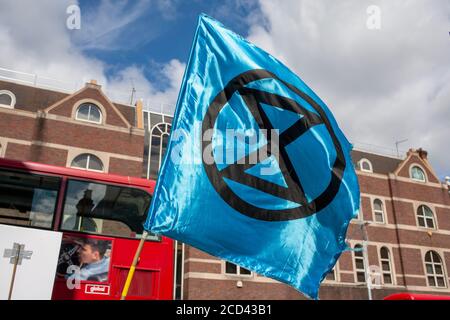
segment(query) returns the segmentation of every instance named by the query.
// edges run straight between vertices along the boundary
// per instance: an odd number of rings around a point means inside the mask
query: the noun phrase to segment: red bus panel
[[[402,293],[396,293],[398,294],[393,294],[388,296],[383,299],[386,300],[450,300],[450,296],[439,295],[427,294],[422,294]]]
[[[54,166],[30,162],[21,162],[5,159],[0,159],[0,170],[46,176],[54,176],[62,178],[53,221],[53,230],[63,232],[63,239],[52,299],[119,299],[131,264],[140,240],[134,232],[124,231],[123,236],[111,236],[103,232],[81,232],[84,218],[81,218],[80,230],[67,229],[63,224],[64,220],[66,195],[68,195],[70,183],[106,186],[106,190],[115,191],[124,188],[131,192],[125,196],[135,193],[152,195],[155,184],[154,181],[139,178],[122,176]],[[173,299],[174,267],[174,243],[170,238],[153,236],[151,240],[145,242],[129,291],[127,299]],[[112,210],[108,206],[112,199],[105,199],[101,211]],[[96,263],[90,263],[87,259],[97,254]],[[130,189],[143,189],[146,193],[135,191]],[[79,259],[75,264],[73,259]],[[131,199],[125,197],[125,201]],[[67,266],[73,266],[70,270]]]

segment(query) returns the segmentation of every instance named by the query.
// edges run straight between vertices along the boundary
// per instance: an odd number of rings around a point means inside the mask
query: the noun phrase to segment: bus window
[[[57,177],[44,176],[40,175],[10,171],[0,170],[0,223],[51,229],[55,212],[58,195],[61,179]]]
[[[151,199],[151,195],[142,190],[133,188],[116,186],[85,181],[69,180],[68,183],[63,214],[62,229],[68,231],[75,231],[91,233],[103,235],[133,238],[138,238],[142,235],[144,223]]]

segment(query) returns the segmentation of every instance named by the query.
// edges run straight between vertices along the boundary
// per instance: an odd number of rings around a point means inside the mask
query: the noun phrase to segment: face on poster
[[[108,279],[109,274],[111,250],[112,246],[112,241],[108,240],[70,235],[64,235],[63,238],[58,262],[57,275],[60,278],[67,278],[71,276],[78,280],[83,281],[106,282]]]

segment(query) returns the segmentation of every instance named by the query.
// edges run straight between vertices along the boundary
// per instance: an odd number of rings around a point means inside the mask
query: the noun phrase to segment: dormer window
[[[15,95],[10,91],[6,90],[0,90],[0,107],[10,108],[14,108],[16,101]]]
[[[426,182],[426,176],[424,172],[420,167],[416,166],[412,166],[410,172],[410,176],[413,180],[421,182]]]
[[[359,161],[359,168],[361,171],[368,172],[373,172],[372,165],[370,161],[364,158]]]
[[[96,105],[92,103],[82,103],[78,108],[76,114],[76,120],[78,120],[90,122],[100,124],[102,123],[102,114],[100,108]]]

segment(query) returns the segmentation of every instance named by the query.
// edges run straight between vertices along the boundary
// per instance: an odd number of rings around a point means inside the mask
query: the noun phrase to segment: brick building
[[[352,156],[357,172],[361,190],[361,210],[358,218],[351,222],[347,235],[349,245],[360,250],[344,252],[333,271],[322,284],[319,295],[321,299],[367,299],[369,295],[366,278],[371,279],[374,286],[370,291],[373,299],[380,299],[392,293],[405,292],[440,294],[450,295],[448,272],[450,271],[450,201],[449,186],[440,182],[429,163],[426,151],[411,149],[404,160],[360,151],[353,151]],[[305,298],[293,289],[287,286],[206,254],[194,248],[185,245],[183,295],[183,299],[300,299]]]
[[[11,159],[32,161],[61,166],[87,168],[110,173],[135,176],[140,176],[142,171],[144,136],[144,129],[137,126],[135,108],[111,102],[103,93],[100,86],[94,82],[86,84],[83,88],[72,94],[68,94],[10,82],[0,81],[0,97],[3,107],[0,107],[0,142],[1,148],[0,155]]]
[[[341,257],[332,273],[328,275],[320,290],[320,299],[367,299],[369,293],[366,280],[367,275],[380,285],[370,291],[374,299],[379,299],[391,293],[407,291],[429,293],[450,294],[448,273],[450,269],[450,198],[448,186],[440,182],[428,161],[425,150],[410,150],[404,160],[355,150],[352,155],[361,187],[361,212],[359,218],[352,221],[348,231],[348,244],[357,251],[347,251]],[[141,177],[156,178],[167,143],[172,120],[170,116],[142,110],[142,102],[132,106],[111,102],[94,80],[72,94],[25,85],[10,81],[0,81],[0,157],[40,162],[48,164]],[[290,287],[211,256],[196,249],[179,243],[177,247],[176,280],[175,297],[186,299],[300,299],[304,297]]]

